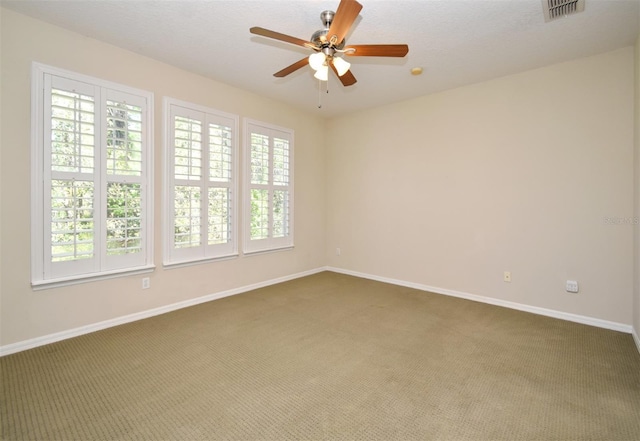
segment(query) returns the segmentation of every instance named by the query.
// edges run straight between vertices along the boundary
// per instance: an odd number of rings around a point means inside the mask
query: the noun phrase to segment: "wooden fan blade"
[[[340,44],[343,40],[354,22],[358,16],[359,13],[363,6],[355,0],[341,0],[326,37],[329,42],[334,45]]]
[[[356,83],[357,81],[355,77],[351,72],[349,69],[344,75],[340,76],[338,74],[337,70],[333,64],[333,62],[329,63],[329,64],[331,68],[344,86],[350,86]]]
[[[316,48],[313,43],[294,37],[284,34],[259,27],[250,27],[250,32],[254,34],[270,38],[300,46],[312,49]]]
[[[302,59],[285,68],[274,74],[275,77],[284,77],[307,65],[308,65],[308,58],[306,57]]]
[[[345,55],[352,56],[370,56],[393,57],[404,57],[409,51],[408,45],[404,44],[396,44],[394,45],[350,45],[344,49]]]

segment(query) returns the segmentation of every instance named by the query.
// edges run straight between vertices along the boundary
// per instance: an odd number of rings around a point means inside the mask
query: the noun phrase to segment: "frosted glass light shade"
[[[325,64],[318,69],[314,75],[314,77],[322,81],[328,81],[328,66]]]
[[[310,55],[309,58],[309,64],[311,68],[317,71],[322,68],[324,64],[326,59],[326,55],[322,52],[317,52],[315,53]]]
[[[341,58],[337,57],[333,57],[333,64],[339,76],[343,76],[349,69],[350,67],[350,63]]]

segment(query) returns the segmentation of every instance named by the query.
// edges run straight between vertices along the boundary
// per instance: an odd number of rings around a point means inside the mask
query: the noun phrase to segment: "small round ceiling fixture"
[[[423,68],[421,67],[413,67],[415,68],[411,68],[410,73],[415,76],[420,75],[423,73]]]

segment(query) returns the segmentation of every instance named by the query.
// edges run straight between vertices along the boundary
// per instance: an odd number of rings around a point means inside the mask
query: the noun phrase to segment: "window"
[[[294,135],[292,130],[281,128],[255,121],[245,120],[244,153],[245,172],[244,177],[244,252],[249,253],[273,250],[293,247],[293,141]]]
[[[152,270],[152,196],[151,146],[153,94],[146,92],[34,63],[32,79],[32,286],[48,286],[80,279],[102,277],[124,272]]]
[[[166,132],[165,143],[166,186],[165,191],[165,264],[169,265],[237,255],[237,201],[237,167],[236,162],[238,117],[214,110],[168,98],[164,99]]]

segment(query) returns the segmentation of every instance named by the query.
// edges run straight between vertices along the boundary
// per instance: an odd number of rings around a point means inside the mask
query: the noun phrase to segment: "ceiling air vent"
[[[585,0],[542,0],[545,21],[547,22],[573,14],[584,10]]]

